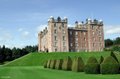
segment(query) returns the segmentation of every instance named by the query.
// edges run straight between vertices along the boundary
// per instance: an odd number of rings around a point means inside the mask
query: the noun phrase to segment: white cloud
[[[120,25],[116,25],[118,26],[105,26],[104,30],[105,28],[105,34],[120,34]]]

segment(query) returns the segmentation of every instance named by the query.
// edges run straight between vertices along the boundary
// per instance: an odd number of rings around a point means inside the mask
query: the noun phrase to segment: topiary
[[[47,68],[47,62],[49,61],[45,61],[44,64],[44,68]]]
[[[56,60],[55,70],[56,69],[62,69],[63,59],[60,59]]]
[[[47,63],[47,68],[51,68],[50,67],[51,60],[49,59]]]
[[[104,58],[102,55],[99,60],[100,65],[102,62],[103,62]]]
[[[100,70],[99,64],[95,57],[90,57],[88,60],[86,65],[85,66],[85,70],[84,68],[85,73],[90,74],[97,74],[101,71]]]
[[[71,58],[69,56],[63,60],[62,69],[65,70],[71,70],[72,62]]]
[[[51,69],[55,69],[56,60],[51,60],[50,67]]]
[[[79,72],[85,71],[84,70],[84,63],[81,57],[77,57],[75,58],[74,59],[72,65],[72,71]]]
[[[110,56],[112,56],[119,64],[119,62],[116,56],[113,52],[112,50]]]
[[[109,57],[106,57],[100,66],[100,70],[101,74],[115,74],[119,73],[119,65],[117,61],[111,56],[107,56]]]

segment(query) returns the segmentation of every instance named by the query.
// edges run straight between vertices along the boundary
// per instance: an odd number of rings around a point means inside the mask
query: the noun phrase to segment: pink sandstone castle
[[[104,47],[104,38],[103,25],[103,21],[101,20],[97,21],[99,20],[93,19],[95,20],[88,19],[87,18],[85,23],[83,22],[77,22],[76,20],[75,25],[74,27],[68,27],[68,19],[66,17],[63,19],[62,20],[59,16],[57,19],[53,19],[55,18],[51,16],[49,20],[48,21],[48,27],[47,27],[42,31],[38,34],[39,45],[38,46],[38,51],[51,52],[74,52],[87,51],[85,52],[90,51],[88,52],[93,51],[103,51]]]

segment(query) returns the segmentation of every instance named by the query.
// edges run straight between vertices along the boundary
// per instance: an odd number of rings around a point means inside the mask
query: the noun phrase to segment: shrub
[[[79,72],[85,71],[84,70],[84,63],[81,57],[77,57],[75,58],[74,59],[72,65],[72,71]]]
[[[47,63],[47,68],[51,68],[50,67],[51,60],[49,59]]]
[[[85,71],[84,69],[85,73],[90,74],[98,74],[100,71],[99,63],[97,61],[95,57],[90,57],[88,60],[86,65],[85,66]]]
[[[102,62],[103,62],[104,58],[102,55],[99,60],[100,65]]]
[[[60,59],[56,60],[55,70],[56,69],[62,69],[63,59]]]
[[[50,67],[51,69],[55,69],[56,60],[51,60]]]
[[[112,50],[110,56],[111,56],[118,62],[119,62],[116,56],[113,52]]]
[[[49,61],[45,61],[44,64],[44,68],[47,68],[47,62]]]
[[[106,57],[100,66],[100,70],[101,74],[115,74],[119,73],[119,65],[117,61],[111,56],[107,56],[109,57]]]
[[[71,58],[68,56],[67,58],[63,60],[62,69],[65,70],[71,70],[72,62]]]

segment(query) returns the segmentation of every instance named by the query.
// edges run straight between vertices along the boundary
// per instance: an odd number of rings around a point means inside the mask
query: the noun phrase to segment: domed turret
[[[49,20],[48,18],[48,22],[51,21],[49,22],[54,22],[54,17],[52,16],[51,15]]]
[[[58,16],[57,21],[60,22],[61,20],[60,16],[59,18]]]

